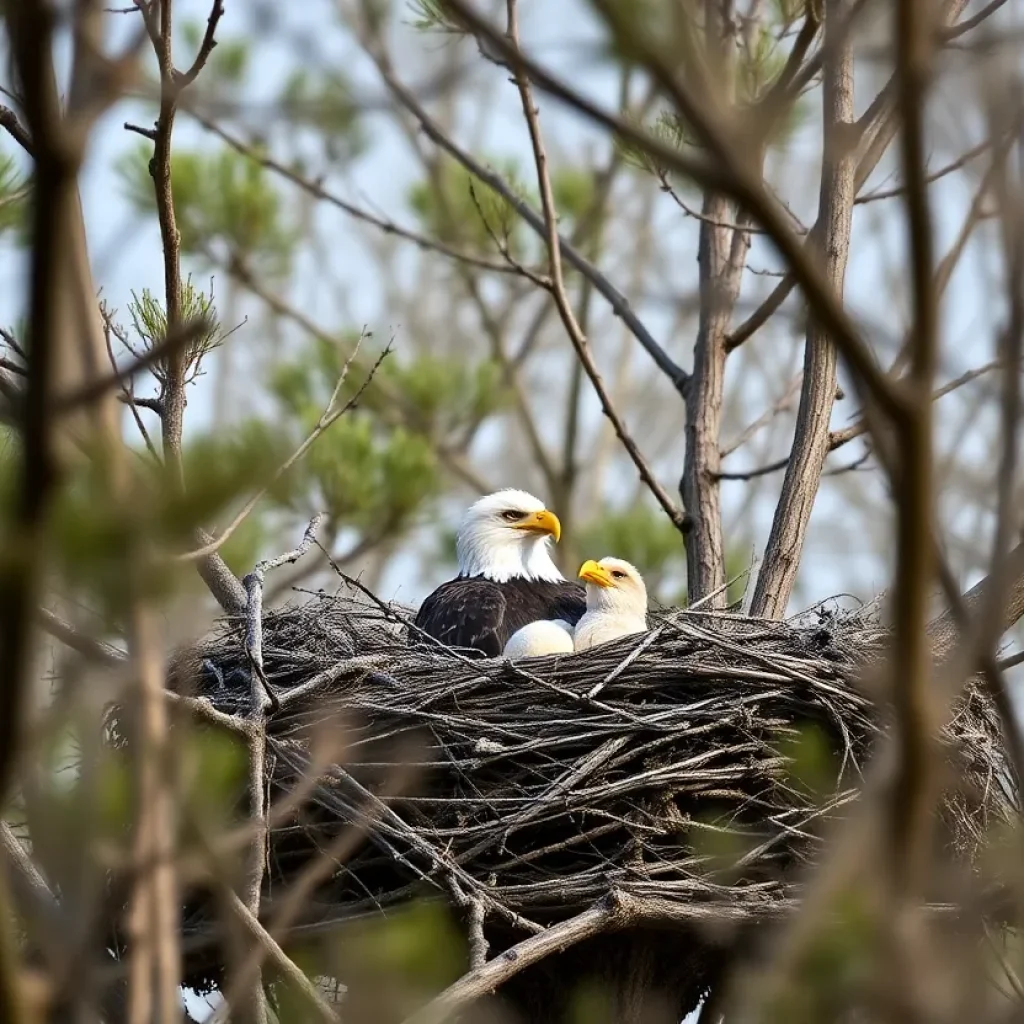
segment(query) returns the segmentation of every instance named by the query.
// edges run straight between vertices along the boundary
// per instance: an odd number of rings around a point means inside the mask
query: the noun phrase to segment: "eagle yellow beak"
[[[512,528],[519,530],[524,530],[534,533],[545,533],[551,535],[556,543],[560,540],[561,528],[559,519],[555,514],[547,510],[542,510],[531,514],[519,522],[512,524]]]
[[[614,582],[609,571],[594,560],[587,560],[580,569],[578,576],[587,582],[605,588],[614,586]]]

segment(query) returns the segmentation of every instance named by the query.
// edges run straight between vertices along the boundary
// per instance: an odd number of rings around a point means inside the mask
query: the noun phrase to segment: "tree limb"
[[[808,320],[803,377],[793,443],[781,492],[750,607],[751,616],[783,618],[796,579],[806,534],[826,458],[830,448],[829,425],[837,387],[837,357],[835,347],[813,315]],[[845,0],[828,0],[824,9],[823,130],[824,146],[818,221],[823,224],[821,257],[834,294],[841,300],[849,251],[855,186],[855,156],[848,138],[854,115],[853,45],[848,35],[834,35],[843,26]]]

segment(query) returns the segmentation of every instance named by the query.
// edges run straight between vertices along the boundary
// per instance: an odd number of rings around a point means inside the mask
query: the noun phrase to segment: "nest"
[[[273,832],[266,887],[275,894],[352,822],[367,824],[365,839],[316,891],[303,923],[306,928],[382,911],[424,896],[445,900],[468,920],[484,920],[492,949],[591,907],[611,894],[681,908],[680,918],[725,906],[731,919],[754,922],[773,916],[794,894],[802,864],[814,858],[826,820],[854,797],[884,718],[856,683],[861,665],[881,649],[888,635],[869,612],[843,613],[820,608],[786,624],[701,612],[658,612],[651,632],[579,654],[512,663],[472,658],[410,640],[402,614],[349,591],[264,615],[262,645],[266,675],[281,701],[266,723],[270,791],[283,800],[308,770],[315,726],[338,714],[346,725],[345,755],[322,772],[306,801]],[[1013,802],[996,713],[982,691],[969,685],[944,740],[959,783],[943,802],[943,841],[970,863],[994,823],[1010,818]],[[251,690],[244,621],[226,621],[195,652],[186,684],[224,713],[245,715]],[[677,951],[667,955],[688,978],[682,1011],[696,1002],[713,966],[704,941],[687,937],[685,963]],[[404,780],[397,798],[378,799],[397,774]]]

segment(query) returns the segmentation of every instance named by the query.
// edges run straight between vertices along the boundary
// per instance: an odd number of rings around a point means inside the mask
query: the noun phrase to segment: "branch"
[[[15,497],[9,527],[9,544],[19,557],[5,560],[0,570],[0,649],[4,658],[5,683],[0,689],[0,803],[6,798],[15,759],[30,668],[32,624],[39,600],[46,547],[45,532],[51,503],[60,475],[57,435],[51,411],[62,354],[61,330],[69,296],[61,284],[69,283],[65,260],[69,226],[75,214],[76,179],[81,153],[71,152],[61,132],[61,118],[52,65],[53,13],[42,4],[15,4],[8,7],[7,26],[25,94],[25,109],[35,143],[35,200],[32,205],[32,246],[29,271],[27,373],[24,407],[19,416],[23,449],[18,469]]]
[[[931,55],[931,26],[926,11],[912,0],[899,0],[895,15],[897,99],[902,124],[901,151],[912,283],[913,327],[910,371],[903,399],[908,414],[898,421],[900,487],[896,521],[897,558],[894,603],[894,647],[891,667],[899,744],[898,766],[892,792],[888,834],[891,845],[892,884],[899,899],[916,897],[924,881],[931,846],[932,738],[929,689],[932,656],[926,631],[928,594],[935,569],[933,523],[932,385],[937,357],[937,304],[933,284],[933,241],[927,189],[924,120]]]
[[[309,523],[298,547],[280,556],[260,561],[243,581],[248,600],[246,614],[246,637],[245,648],[252,672],[251,706],[254,714],[262,719],[270,708],[276,708],[277,700],[264,672],[262,648],[262,605],[263,583],[267,572],[286,564],[294,563],[304,554],[314,542],[317,531],[323,519],[323,514],[317,514]]]
[[[211,10],[207,20],[207,26],[198,53],[190,68],[183,74],[176,75],[176,80],[179,90],[184,88],[193,83],[206,64],[216,44],[215,34],[219,22],[224,13],[224,7],[223,0],[213,0]]]
[[[517,64],[515,77],[531,141],[542,205],[546,244],[548,249],[550,283],[548,287],[578,359],[588,376],[606,415],[644,482],[676,528],[683,532],[688,528],[685,514],[676,507],[654,476],[611,401],[566,293],[562,271],[561,241],[557,228],[557,217],[545,150],[539,124],[537,109],[534,104],[528,78]],[[519,49],[516,0],[507,0],[508,24],[508,37],[517,54]]]
[[[209,321],[200,315],[178,325],[162,339],[154,344],[125,367],[110,374],[92,381],[71,393],[56,397],[54,411],[59,414],[65,414],[95,402],[117,388],[122,387],[136,375],[164,359],[171,358],[188,346],[190,342],[209,328]]]
[[[454,1018],[459,1010],[494,991],[519,973],[553,953],[560,952],[586,939],[603,933],[610,929],[616,913],[614,903],[609,899],[567,920],[551,926],[539,934],[525,939],[476,969],[471,970],[427,1005],[408,1018],[403,1024],[442,1024]]]
[[[71,625],[45,608],[38,608],[37,613],[38,622],[46,632],[69,648],[89,659],[98,663],[110,666],[124,665],[128,654],[118,648],[82,634]]]
[[[837,386],[837,353],[830,339],[813,316],[808,321],[802,386],[791,455],[748,614],[766,618],[783,618],[796,578],[807,530],[829,447],[829,427]],[[823,131],[824,145],[818,221],[824,225],[820,257],[835,297],[841,301],[849,252],[855,185],[855,156],[847,140],[854,117],[854,81],[852,44],[848,35],[834,35],[841,28],[845,0],[828,0],[824,9]]]
[[[21,123],[15,111],[6,106],[0,105],[0,124],[23,149],[31,156],[35,156],[35,152],[31,137],[27,130]]]
[[[411,112],[429,138],[473,175],[485,183],[506,201],[539,237],[546,239],[547,229],[543,218],[511,189],[501,176],[487,169],[453,141],[429,115],[414,96],[398,79],[378,40],[366,39],[366,45],[388,87],[403,106]],[[559,236],[560,251],[566,260],[596,288],[676,388],[681,390],[685,385],[688,375],[668,355],[631,309],[628,301],[597,268],[563,237]],[[487,39],[499,38],[499,47],[506,52],[511,52],[510,43],[488,27],[482,34]],[[466,8],[452,0],[452,6],[463,12]],[[520,61],[525,69],[532,64],[525,57]],[[480,22],[473,13],[470,18]]]

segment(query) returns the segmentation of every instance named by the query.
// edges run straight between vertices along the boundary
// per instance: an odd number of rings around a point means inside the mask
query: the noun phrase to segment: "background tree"
[[[561,566],[570,575],[584,557],[613,553],[636,562],[663,603],[699,600],[775,619],[834,592],[865,599],[892,584],[897,720],[908,825],[893,863],[911,863],[923,801],[926,602],[996,573],[989,623],[1010,626],[1020,585],[1006,556],[1020,532],[1016,462],[1019,374],[1019,4],[952,0],[922,14],[914,3],[604,0],[547,6],[432,0],[285,6],[256,0],[138,0],[115,12],[87,1],[66,18],[34,0],[4,5],[7,106],[0,108],[0,240],[9,270],[2,277],[5,555],[0,566],[0,636],[7,672],[0,709],[0,784],[45,870],[33,898],[90,907],[102,867],[92,862],[77,875],[56,844],[38,838],[58,796],[25,771],[38,742],[53,745],[53,771],[72,745],[86,764],[97,743],[99,705],[129,685],[109,665],[126,659],[145,750],[134,773],[135,861],[171,861],[185,777],[233,755],[200,747],[171,758],[163,649],[247,605],[240,577],[261,557],[282,552],[318,512],[325,551],[268,580],[268,605],[327,584],[332,561],[386,597],[413,603],[453,570],[452,524],[473,495],[512,484],[540,493],[564,520]],[[132,923],[142,951],[131,966],[128,1013],[138,1021],[177,1005],[175,957],[142,940],[169,931],[180,879],[166,867],[138,886]],[[83,808],[109,802],[128,782],[77,773]],[[962,670],[992,666],[998,635],[983,634]],[[244,1013],[266,1019],[260,993]]]

